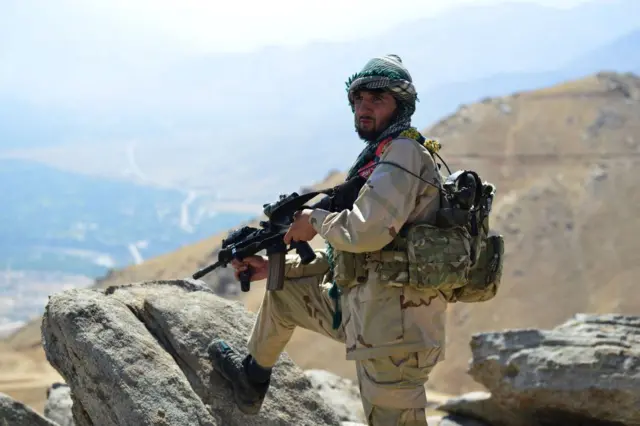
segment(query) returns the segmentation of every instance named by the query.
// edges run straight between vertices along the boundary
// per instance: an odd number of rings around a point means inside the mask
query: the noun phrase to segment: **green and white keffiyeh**
[[[396,119],[376,140],[371,142],[376,143],[409,128],[411,124],[411,118],[416,109],[417,95],[411,75],[404,66],[400,57],[393,54],[377,57],[368,61],[361,71],[351,76],[345,83],[349,102],[353,112],[354,102],[353,96],[356,91],[366,89],[373,90],[382,89],[391,93],[396,99],[399,109]]]

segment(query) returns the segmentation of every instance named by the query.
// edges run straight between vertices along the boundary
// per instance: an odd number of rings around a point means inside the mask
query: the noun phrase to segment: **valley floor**
[[[52,383],[64,381],[60,375],[43,359],[41,346],[20,350],[15,350],[8,347],[4,344],[0,344],[0,370],[2,374],[0,378],[0,392],[28,405],[38,412],[43,413],[47,389]]]

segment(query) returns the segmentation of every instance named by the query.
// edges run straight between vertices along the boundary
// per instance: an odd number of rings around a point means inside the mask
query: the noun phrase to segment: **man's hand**
[[[297,212],[294,216],[294,221],[290,226],[288,231],[284,236],[284,241],[288,246],[292,241],[299,242],[307,242],[313,239],[318,234],[310,223],[311,209],[305,209],[300,212]]]
[[[232,266],[235,270],[234,274],[236,279],[239,280],[239,276],[240,272],[245,271],[250,267],[252,268],[251,282],[263,280],[267,278],[269,265],[268,258],[266,257],[256,255],[252,255],[245,258],[241,261],[233,259],[231,263]]]

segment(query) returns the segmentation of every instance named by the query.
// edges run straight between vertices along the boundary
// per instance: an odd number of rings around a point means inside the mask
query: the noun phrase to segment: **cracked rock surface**
[[[314,388],[320,395],[324,401],[328,402],[338,415],[342,422],[364,423],[366,421],[358,384],[350,380],[336,375],[330,372],[323,370],[312,369],[304,371],[305,376],[310,380]]]
[[[529,329],[477,334],[472,337],[471,346],[473,355],[469,371],[470,375],[490,391],[470,393],[447,401],[439,410],[479,419],[495,426],[581,425],[586,426],[627,425],[640,425],[640,317],[614,314],[600,315],[579,314],[552,330]]]
[[[225,426],[280,425],[340,425],[340,420],[335,411],[322,400],[308,379],[286,354],[282,355],[274,368],[271,387],[258,416],[246,416],[236,408],[229,385],[213,371],[205,349],[213,338],[222,337],[242,353],[246,353],[246,341],[253,324],[254,315],[246,311],[240,303],[222,299],[196,281],[184,280],[143,282],[104,290],[76,289],[63,292],[51,297],[45,311],[42,324],[43,345],[48,360],[64,378],[70,389],[73,402],[72,410],[76,426],[175,425]]]
[[[0,393],[0,426],[58,426],[57,424],[43,417],[32,409],[24,404],[3,393]]]

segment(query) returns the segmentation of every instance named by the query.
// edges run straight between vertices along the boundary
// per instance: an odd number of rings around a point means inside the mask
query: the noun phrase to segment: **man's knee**
[[[295,290],[295,283],[285,280],[283,289],[278,291],[265,291],[259,313],[255,320],[252,331],[247,342],[249,352],[260,366],[267,367],[272,367],[275,363],[291,337],[296,325],[296,316],[300,315],[296,310],[292,309]]]
[[[266,338],[283,334],[289,337],[293,329],[300,325],[304,325],[308,318],[313,315],[312,305],[318,296],[315,290],[319,283],[319,277],[303,277],[299,278],[285,278],[283,289],[276,291],[265,291],[258,315],[254,324],[252,336],[259,335]]]
[[[426,425],[424,409],[427,403],[425,385],[432,370],[440,358],[441,351],[439,347],[428,350],[393,356],[358,361],[358,377],[363,404],[367,415],[375,419],[395,418],[398,423],[386,423],[381,420],[370,424],[378,425],[389,424]]]
[[[283,289],[276,291],[265,291],[261,309],[267,309],[270,315],[282,325],[288,328],[294,328],[298,318],[307,314],[306,310],[302,308],[303,302],[308,295],[310,286],[317,285],[317,280],[312,277],[303,277],[301,278],[285,278]]]

